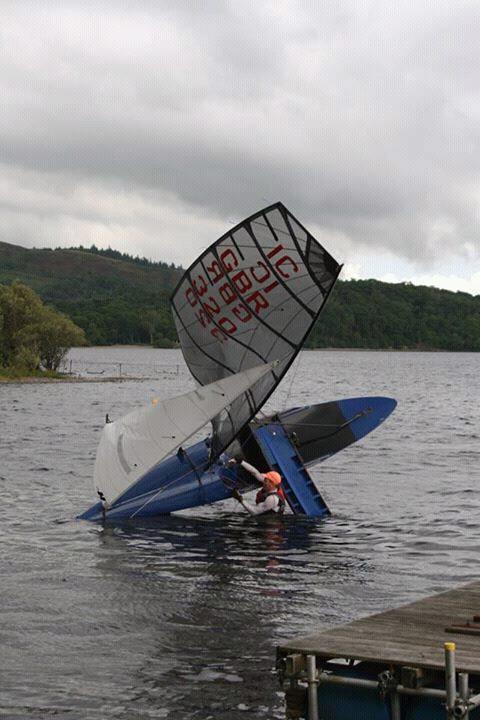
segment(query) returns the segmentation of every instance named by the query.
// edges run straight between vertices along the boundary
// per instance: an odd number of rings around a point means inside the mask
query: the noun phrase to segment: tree
[[[40,358],[40,362],[43,368],[56,371],[71,347],[85,344],[85,334],[83,330],[77,326],[68,318],[60,313],[47,308],[43,308],[43,314],[40,322],[35,329],[36,343],[38,353]]]
[[[38,369],[40,365],[47,370],[56,370],[71,346],[85,344],[85,335],[83,330],[77,326],[67,317],[50,308],[45,307],[34,291],[19,282],[15,282],[10,286],[0,286],[0,356],[2,366],[20,367],[30,370]]]
[[[24,344],[21,335],[24,328],[39,321],[43,307],[41,300],[29,287],[18,282],[14,282],[11,286],[0,286],[1,350],[1,362],[4,367],[13,364],[16,355]]]

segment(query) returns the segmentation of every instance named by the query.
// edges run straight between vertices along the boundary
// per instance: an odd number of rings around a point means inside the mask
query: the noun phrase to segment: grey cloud
[[[69,3],[8,4],[0,36],[4,51],[0,81],[8,109],[0,120],[0,161],[11,167],[68,177],[72,183],[97,183],[151,199],[157,193],[168,193],[213,218],[242,217],[268,200],[282,199],[307,222],[329,231],[344,233],[351,241],[429,263],[438,255],[438,242],[446,252],[461,253],[465,242],[474,243],[480,253],[478,233],[479,111],[478,6],[474,3],[455,5],[439,2],[342,3],[291,2],[254,4],[169,2],[78,3]],[[140,235],[152,229],[137,218]]]

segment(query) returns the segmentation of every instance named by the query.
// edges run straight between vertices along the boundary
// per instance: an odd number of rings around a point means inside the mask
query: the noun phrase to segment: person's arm
[[[259,483],[263,483],[264,477],[256,468],[244,460],[240,461],[240,465],[254,477]]]
[[[274,494],[267,496],[264,502],[254,505],[253,505],[247,501],[242,497],[239,501],[247,511],[252,515],[260,515],[268,512],[277,510],[278,502],[278,498]]]

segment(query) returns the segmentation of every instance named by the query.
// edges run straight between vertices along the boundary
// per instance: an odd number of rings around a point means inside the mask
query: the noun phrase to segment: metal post
[[[308,720],[319,720],[318,705],[318,680],[316,666],[316,657],[313,655],[306,655],[307,669],[308,695]]]
[[[400,696],[396,690],[393,690],[390,695],[391,711],[391,720],[401,720],[401,703]]]
[[[330,674],[325,672],[320,672],[319,681],[323,684],[340,685],[350,687],[355,687],[372,690],[378,690],[378,681]],[[446,699],[446,694],[445,690],[421,687],[422,688],[407,688],[397,684],[395,691],[400,695],[419,697],[425,697],[434,698],[444,702]],[[470,703],[480,705],[480,695],[470,697]]]
[[[459,673],[459,694],[461,699],[464,703],[468,709],[469,693],[469,677],[468,673]],[[467,708],[464,718],[467,720],[469,720],[470,714]]]
[[[119,377],[122,377],[122,363],[118,363],[119,369]]]
[[[71,376],[72,372],[72,359],[70,359],[69,364],[69,373]]]
[[[455,660],[455,651],[456,645],[452,642],[448,642],[444,644],[445,658],[445,677],[446,699],[446,718],[452,718],[456,700],[456,683]]]

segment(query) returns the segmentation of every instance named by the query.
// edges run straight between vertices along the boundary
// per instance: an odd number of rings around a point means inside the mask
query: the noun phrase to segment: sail
[[[280,202],[256,213],[229,231],[207,249],[184,274],[172,297],[172,309],[184,357],[193,376],[202,385],[279,357],[279,366],[260,379],[226,411],[219,414],[213,421],[215,455],[225,449],[262,406],[291,365],[317,318],[342,268]]]
[[[176,451],[191,437],[266,375],[271,373],[277,363],[273,361],[243,371],[230,377],[216,381],[206,386],[176,397],[162,401],[153,401],[151,406],[133,411],[117,421],[106,424],[98,447],[94,471],[94,487],[104,495],[110,505],[149,470],[170,454]]]

